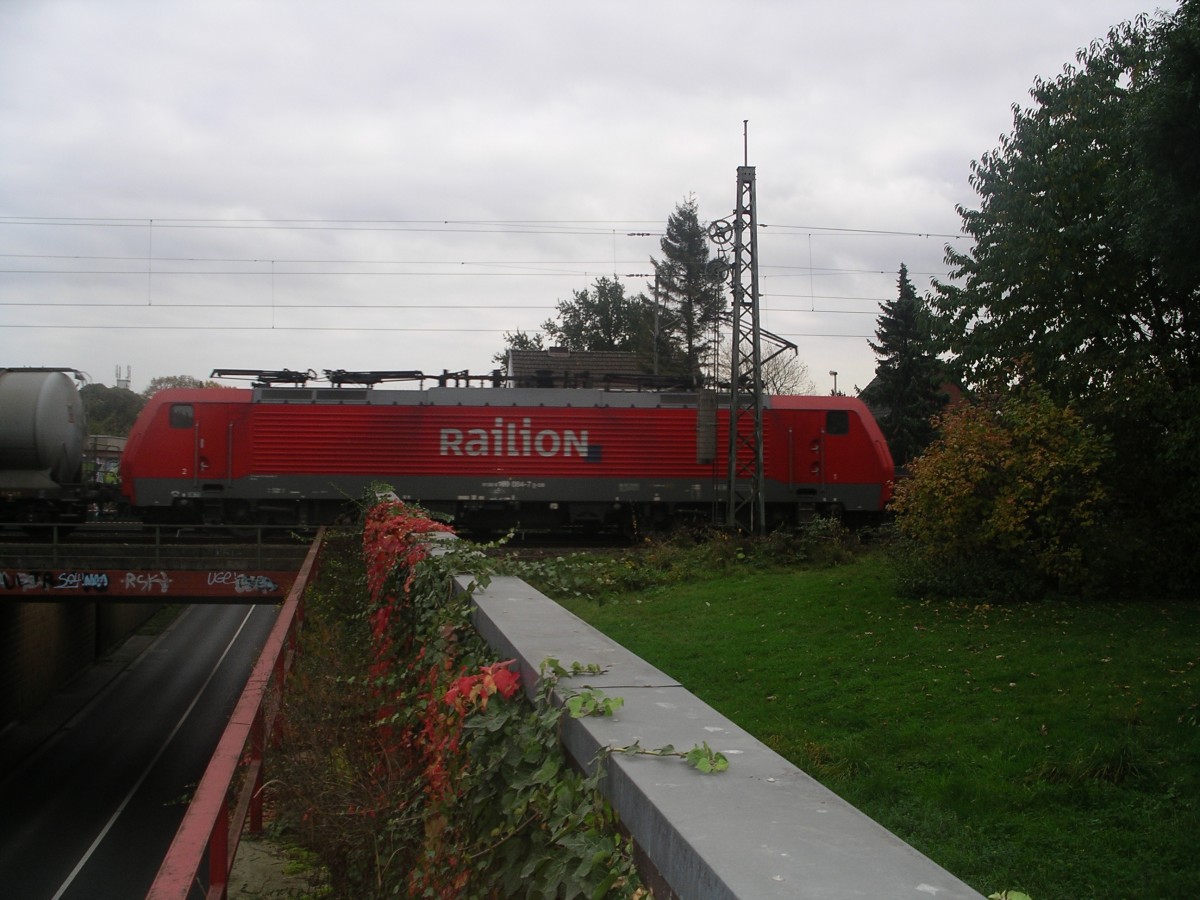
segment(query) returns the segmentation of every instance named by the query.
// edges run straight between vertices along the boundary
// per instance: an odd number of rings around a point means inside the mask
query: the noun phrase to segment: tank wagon
[[[511,527],[530,529],[632,529],[690,517],[709,521],[727,497],[728,413],[713,394],[588,389],[435,387],[409,390],[265,385],[253,387],[164,390],[153,396],[135,423],[121,460],[122,489],[133,509],[148,522],[293,525],[332,522],[375,485],[387,484],[402,498],[453,517],[460,530],[478,533]],[[879,514],[892,495],[893,464],[885,440],[864,404],[851,397],[774,397],[766,399],[763,432],[766,507],[771,520],[790,523],[817,513]]]
[[[86,421],[82,402],[74,380],[83,377],[73,369],[43,368],[0,368],[0,522],[77,521],[84,517],[86,504],[81,483]]]

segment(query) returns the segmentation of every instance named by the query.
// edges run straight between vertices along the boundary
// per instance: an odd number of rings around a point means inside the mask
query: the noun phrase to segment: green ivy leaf
[[[727,770],[729,765],[728,760],[724,755],[713,750],[707,743],[703,743],[692,748],[685,756],[686,761],[696,769],[706,774],[713,774]]]
[[[608,893],[614,885],[619,877],[619,873],[614,871],[609,873],[604,880],[598,883],[591,896],[593,900],[602,900]]]
[[[553,781],[557,776],[560,770],[560,766],[558,760],[554,757],[547,758],[530,780],[530,784],[544,784]]]

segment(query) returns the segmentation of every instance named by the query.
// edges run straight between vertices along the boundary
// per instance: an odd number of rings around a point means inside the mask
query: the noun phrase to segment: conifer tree
[[[906,265],[900,264],[897,298],[882,305],[876,334],[877,342],[868,342],[878,358],[875,378],[861,394],[862,399],[873,408],[897,465],[903,465],[921,453],[934,437],[934,428],[930,420],[944,405],[946,398],[940,389],[943,381],[943,368],[934,353],[928,314],[909,277]]]
[[[723,265],[717,257],[710,256],[706,228],[699,220],[695,198],[690,198],[678,205],[668,220],[665,234],[660,241],[663,259],[652,259],[656,277],[659,301],[662,305],[658,330],[671,336],[670,344],[678,349],[679,358],[660,361],[660,371],[687,375],[697,384],[704,383],[704,366],[713,362],[715,347],[713,332],[723,310]]]

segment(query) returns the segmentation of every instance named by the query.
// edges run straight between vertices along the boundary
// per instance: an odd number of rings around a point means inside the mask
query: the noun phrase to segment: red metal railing
[[[325,533],[319,531],[301,567],[221,739],[195,793],[146,900],[186,900],[199,874],[206,848],[209,854],[207,900],[225,900],[229,878],[247,816],[251,833],[262,829],[263,757],[268,735],[272,735],[286,677],[295,651],[296,633],[302,614],[302,599],[306,587],[315,574],[319,550]],[[240,767],[245,770],[241,788],[231,811],[231,790]]]

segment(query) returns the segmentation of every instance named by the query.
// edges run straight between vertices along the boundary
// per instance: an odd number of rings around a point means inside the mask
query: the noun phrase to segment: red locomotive
[[[333,522],[373,486],[388,484],[400,497],[452,516],[460,530],[479,532],[501,529],[618,528],[662,524],[688,516],[711,522],[715,510],[723,510],[727,493],[727,411],[712,394],[585,389],[436,387],[404,390],[262,385],[249,389],[218,388],[165,390],[153,396],[135,423],[121,461],[123,490],[135,511],[149,522],[289,525]],[[764,497],[769,520],[792,523],[815,513],[878,514],[892,494],[893,463],[884,438],[866,407],[853,398],[825,396],[767,397],[763,423]]]

